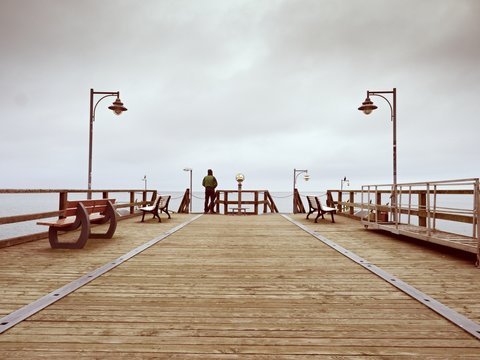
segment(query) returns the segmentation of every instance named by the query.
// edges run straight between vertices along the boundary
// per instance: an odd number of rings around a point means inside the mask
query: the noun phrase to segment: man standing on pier
[[[215,188],[218,186],[216,178],[213,175],[213,171],[209,168],[207,174],[208,175],[203,178],[202,184],[205,188],[205,195],[204,212],[205,214],[210,212],[214,214],[215,196]]]

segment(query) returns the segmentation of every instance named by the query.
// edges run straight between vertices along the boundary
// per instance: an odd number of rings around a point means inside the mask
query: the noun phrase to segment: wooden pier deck
[[[7,359],[68,358],[134,359],[139,358],[202,359],[385,358],[460,359],[480,357],[480,341],[454,324],[331,248],[280,215],[234,216],[204,215],[142,252],[0,335],[0,354]],[[294,215],[294,219],[412,285],[475,322],[480,322],[480,292],[479,271],[467,255],[446,252],[420,243],[380,232],[366,231],[358,221],[337,216],[335,224],[321,219],[318,224],[304,219],[304,215]],[[124,254],[189,219],[192,215],[175,214],[170,221],[140,223],[138,218],[121,221],[113,239],[89,241],[83,250],[51,250],[46,239],[0,250],[0,318]]]

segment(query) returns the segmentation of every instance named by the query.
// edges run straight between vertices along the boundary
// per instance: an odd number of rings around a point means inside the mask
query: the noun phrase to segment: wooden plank
[[[307,357],[414,357],[429,358],[455,356],[474,359],[480,351],[480,342],[444,319],[277,215],[264,215],[254,217],[204,216],[168,238],[8,331],[0,337],[0,351],[10,358],[112,357],[233,358],[268,358],[273,359]],[[0,279],[7,299],[35,295],[56,284],[58,274],[64,281],[119,255],[119,248],[125,252],[139,242],[153,238],[183,215],[177,214],[165,224],[152,221],[140,223],[138,218],[123,221],[117,229],[116,243],[88,243],[83,252],[54,251],[28,244],[13,248],[8,254],[0,253]],[[340,217],[336,223],[319,219],[318,225],[309,220],[305,223],[336,238],[362,248],[383,265],[390,261],[406,275],[430,286],[434,284],[431,280],[444,271],[453,278],[443,280],[453,283],[469,274],[464,260],[453,258],[438,264],[423,253],[418,261],[417,244],[403,241],[401,258],[397,249],[390,254],[391,237],[364,230],[359,222]],[[470,311],[480,313],[474,302],[477,283],[457,287],[457,293],[451,293],[449,286],[434,288]],[[25,263],[27,249],[33,256]],[[25,278],[18,278],[18,273],[25,273]],[[421,267],[409,266],[419,262]],[[8,299],[1,307],[8,306]],[[453,276],[459,266],[460,272]]]

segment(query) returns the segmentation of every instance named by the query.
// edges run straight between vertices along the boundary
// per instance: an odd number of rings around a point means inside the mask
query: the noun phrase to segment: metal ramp
[[[397,184],[395,189],[392,184],[372,185],[362,185],[361,208],[360,212],[362,224],[367,228],[388,231],[395,234],[402,235],[476,254],[477,258],[476,265],[479,266],[480,254],[480,246],[479,235],[480,231],[479,216],[480,207],[479,200],[479,178],[469,179]],[[382,194],[390,196],[387,203],[382,204]]]

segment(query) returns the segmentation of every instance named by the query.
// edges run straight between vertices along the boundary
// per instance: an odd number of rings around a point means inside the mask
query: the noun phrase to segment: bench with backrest
[[[139,208],[140,211],[142,211],[142,218],[141,222],[145,221],[144,220],[144,217],[146,213],[151,213],[153,214],[153,218],[158,217],[159,222],[161,222],[160,213],[163,212],[167,214],[169,219],[171,218],[171,217],[168,211],[168,207],[171,196],[172,195],[158,195],[156,199],[154,201],[152,205],[144,207]]]
[[[316,223],[320,215],[324,220],[324,214],[329,213],[330,213],[332,219],[332,223],[334,223],[334,214],[336,213],[336,209],[331,207],[323,206],[320,201],[319,197],[313,196],[307,196],[308,203],[310,208],[306,218],[308,219],[310,215],[316,211],[318,212],[315,221]]]
[[[89,238],[112,238],[115,232],[117,224],[117,215],[114,207],[115,199],[98,199],[90,200],[84,200],[66,201],[66,207],[60,215],[60,219],[56,221],[45,221],[37,222],[38,225],[44,225],[49,226],[49,241],[52,248],[58,248],[79,249],[84,247]],[[64,232],[73,231],[81,227],[79,238],[74,242],[60,242],[58,238],[58,231]],[[91,233],[91,224],[102,224],[110,222],[108,230],[104,233]]]

